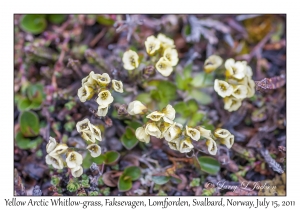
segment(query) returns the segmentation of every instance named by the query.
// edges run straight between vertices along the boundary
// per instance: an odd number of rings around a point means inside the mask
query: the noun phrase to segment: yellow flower
[[[158,121],[166,114],[156,111],[153,112],[146,116],[146,118],[148,118],[152,120],[153,121]]]
[[[184,139],[182,139],[179,144],[180,144],[179,147],[179,151],[182,153],[187,153],[191,151],[194,147],[190,139],[188,138]]]
[[[82,79],[82,86],[85,85],[90,85],[90,86],[94,85],[96,81],[93,79],[94,72],[92,70],[89,74],[89,75]]]
[[[88,130],[90,131],[86,131],[80,132],[82,138],[87,141],[92,141],[90,142],[95,143],[95,136],[92,131]]]
[[[173,150],[179,150],[180,148],[180,142],[181,142],[179,138],[175,139],[174,139],[168,142],[169,147]]]
[[[153,55],[160,47],[160,41],[157,39],[152,35],[153,36],[149,36],[145,42],[145,44],[146,50],[149,55]]]
[[[81,88],[78,89],[78,94],[77,94],[81,102],[85,102],[85,101],[90,99],[92,98],[94,94],[94,90],[91,86],[87,85],[84,84]]]
[[[233,77],[237,79],[241,79],[245,77],[246,72],[245,68],[246,69],[245,63],[244,63],[240,61],[235,62],[235,60],[231,58],[231,59],[226,60],[225,65],[226,71],[226,75],[230,77]]]
[[[149,143],[150,141],[150,135],[149,135],[145,132],[145,128],[144,127],[140,127],[136,129],[135,134],[136,138],[140,141],[142,142]]]
[[[125,52],[123,56],[122,60],[124,64],[123,67],[127,70],[132,70],[138,67],[139,65],[139,58],[137,53],[131,50],[129,50]]]
[[[239,80],[234,78],[232,78],[228,79],[228,83],[234,86],[238,85],[242,85],[247,86],[248,81],[248,77],[246,75],[244,78]]]
[[[250,66],[246,66],[246,68],[245,72],[246,76],[249,76],[247,77],[252,78],[253,74],[252,69]]]
[[[99,105],[98,108],[97,115],[100,116],[106,116],[108,111],[108,105],[106,104],[102,105]]]
[[[252,97],[255,93],[255,83],[252,79],[248,78],[247,89],[247,96],[248,98]]]
[[[139,101],[133,101],[129,103],[128,106],[127,111],[130,115],[145,114],[147,111],[147,107],[144,105]]]
[[[247,87],[243,85],[238,85],[234,87],[233,90],[232,96],[233,96],[238,99],[243,99],[247,97]]]
[[[173,70],[171,62],[166,59],[167,58],[161,57],[157,63],[156,64],[156,68],[162,75],[166,77],[170,75],[171,74]]]
[[[168,122],[164,121],[165,122],[161,122],[161,125],[160,123],[159,128],[161,132],[161,137],[159,138],[163,138],[168,129],[171,127],[174,122],[172,121]]]
[[[101,141],[102,141],[101,132],[101,130],[99,128],[92,124],[90,124],[90,131],[91,131],[93,136],[94,136],[96,140]]]
[[[176,49],[167,48],[164,52],[163,57],[167,59],[171,64],[172,66],[176,66],[179,60],[178,58],[178,54]]]
[[[117,92],[123,93],[123,83],[121,81],[113,80],[112,81],[112,88]]]
[[[228,136],[232,134],[228,131],[229,130],[219,128],[215,130],[214,135],[219,138],[223,139],[228,137]]]
[[[96,81],[97,81],[98,84],[103,87],[103,86],[106,87],[111,81],[111,80],[110,76],[106,73],[101,74],[103,75],[99,74],[95,74],[91,77]]]
[[[199,130],[200,134],[200,136],[201,136],[208,139],[212,138],[212,134],[211,131],[200,126],[197,126],[196,129]]]
[[[46,152],[49,153],[53,151],[57,145],[57,144],[56,140],[52,137],[50,137],[49,140],[48,144],[46,146]]]
[[[90,152],[91,156],[95,158],[96,157],[98,157],[101,153],[101,147],[99,145],[95,144],[91,144],[87,146],[87,148]]]
[[[234,135],[229,135],[229,136],[225,138],[220,140],[220,143],[225,145],[228,149],[230,149],[234,143]]]
[[[90,128],[90,122],[88,118],[85,119],[81,121],[77,122],[76,127],[76,128],[79,134],[80,133],[83,131],[88,131]]]
[[[83,170],[82,166],[79,165],[77,166],[76,167],[71,169],[71,173],[73,177],[80,177],[82,175],[83,171]]]
[[[71,168],[75,168],[77,166],[82,164],[83,160],[82,155],[75,151],[71,151],[73,152],[70,152],[67,154],[66,161],[68,167]]]
[[[98,95],[97,102],[99,105],[103,105],[103,106],[107,105],[107,106],[111,104],[112,103],[114,99],[111,94],[108,90],[105,90],[101,91]]]
[[[145,133],[148,135],[155,136],[153,137],[160,138],[161,136],[161,132],[155,123],[151,122],[153,123],[148,123],[146,124]]]
[[[174,48],[175,46],[174,44],[174,40],[165,36],[164,34],[158,34],[157,39],[161,42],[161,46],[163,49],[170,48]]]
[[[53,149],[55,150],[52,150],[49,154],[52,156],[54,156],[62,154],[66,152],[68,148],[69,147],[65,144],[59,144]]]
[[[173,120],[175,119],[175,115],[176,113],[174,108],[169,104],[164,108],[162,109],[162,113],[166,114],[165,115],[164,118],[164,120],[168,122],[168,121]],[[167,121],[165,118],[168,118]]]
[[[224,97],[229,96],[231,95],[233,91],[233,87],[229,84],[226,82],[221,80],[215,79],[214,84],[214,89],[220,96],[224,98]]]
[[[46,154],[45,160],[48,165],[52,165],[55,169],[63,169],[63,159],[58,155],[52,155],[48,154],[47,156]]]
[[[164,134],[164,136],[162,137],[164,137],[166,141],[170,141],[174,139],[179,137],[181,135],[182,131],[182,125],[178,123],[174,122]]]
[[[229,112],[236,111],[241,105],[242,104],[240,99],[237,99],[233,97],[227,97],[225,98],[224,99],[224,109],[228,110]]]
[[[207,139],[206,142],[206,144],[208,148],[208,152],[212,155],[216,155],[217,151],[217,147],[216,142],[212,139]]]
[[[198,141],[200,138],[200,131],[194,128],[193,128],[186,126],[186,134],[191,138],[196,141]]]
[[[223,60],[220,56],[216,55],[212,55],[210,56],[205,60],[203,68],[206,73],[210,73],[215,70],[222,64]]]

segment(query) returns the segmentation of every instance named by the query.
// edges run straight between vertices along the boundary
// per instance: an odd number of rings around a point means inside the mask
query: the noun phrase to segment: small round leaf
[[[66,15],[64,14],[50,14],[49,13],[48,18],[51,23],[58,24],[62,23],[66,18]]]
[[[139,167],[135,166],[130,166],[126,168],[125,169],[123,173],[124,176],[128,176],[132,178],[130,179],[133,180],[133,181],[138,179],[140,177],[141,173],[141,171]]]
[[[200,164],[201,170],[206,172],[210,174],[214,174],[214,175],[218,173],[220,169],[220,165],[219,162],[215,159],[211,157],[207,156],[202,156],[198,158]]]
[[[155,183],[159,185],[162,185],[166,183],[170,180],[170,177],[168,176],[154,176],[152,177],[154,182]]]
[[[45,30],[47,26],[47,23],[45,19],[44,15],[34,14],[26,14],[28,15],[23,15],[20,24],[21,28],[25,31],[34,34],[39,34]]]
[[[36,113],[29,111],[25,111],[23,112],[22,112],[19,118],[19,120],[21,132],[25,137],[33,137],[38,135],[39,134],[39,130],[40,126],[39,123],[39,119]]]
[[[129,179],[126,179],[127,175],[126,177],[124,174],[120,176],[118,183],[118,187],[119,191],[124,192],[130,190],[132,187],[132,181],[129,177]]]
[[[111,165],[109,164],[114,164],[119,159],[120,155],[118,152],[114,151],[109,151],[104,154],[105,156],[105,162],[104,160],[105,164]]]

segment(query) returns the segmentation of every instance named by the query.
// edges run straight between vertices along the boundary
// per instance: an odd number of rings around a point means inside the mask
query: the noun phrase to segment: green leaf
[[[158,86],[157,88],[158,88],[163,95],[164,96],[168,99],[169,99],[168,101],[176,98],[177,94],[176,93],[176,85],[173,84],[173,83],[166,81],[161,81]]]
[[[22,111],[30,109],[31,101],[29,99],[25,98],[21,99],[18,101],[18,108],[21,112]]]
[[[139,127],[140,127],[143,125],[139,122],[130,120],[126,120],[125,122],[128,126],[129,127],[135,130]]]
[[[29,109],[37,110],[41,108],[41,102],[36,102],[32,101],[30,105]]]
[[[132,180],[130,179],[125,179],[126,176],[124,174],[119,177],[118,186],[119,191],[124,192],[130,190],[132,187]]]
[[[189,120],[188,126],[194,127],[195,126],[203,119],[204,115],[203,113],[199,112],[198,113],[194,113],[191,117],[190,122]]]
[[[112,26],[113,25],[115,21],[109,18],[102,15],[101,15],[97,17],[97,22],[100,24],[108,26]]]
[[[186,102],[189,110],[193,113],[198,111],[198,105],[196,101],[197,100],[192,99]]]
[[[131,150],[138,142],[138,140],[135,135],[135,131],[132,128],[128,127],[127,126],[125,133],[121,138],[121,140],[122,144],[127,148],[125,149]]]
[[[182,117],[187,117],[191,115],[191,112],[188,107],[186,103],[184,102],[180,102],[174,105],[174,107],[175,111],[182,115]]]
[[[42,102],[45,97],[44,91],[43,89],[43,85],[39,84],[32,84],[28,86],[26,90],[27,94],[29,100],[37,103],[42,103]]]
[[[156,100],[167,100],[167,102],[171,100],[176,98],[177,95],[176,92],[177,87],[172,82],[160,80],[152,80],[147,84],[150,86],[155,86],[157,87],[156,90],[151,90],[150,93],[151,97],[152,97]]]
[[[178,88],[182,90],[186,90],[190,89],[190,84],[192,80],[192,78],[188,77],[190,78],[185,78],[180,74],[176,74],[176,79],[175,77],[176,83]]]
[[[190,78],[191,77],[192,69],[192,63],[188,65],[184,68],[183,73],[184,78]]]
[[[106,156],[103,154],[101,154],[101,155],[95,158],[91,157],[91,161],[94,162],[99,165],[104,163],[105,162]]]
[[[136,98],[136,100],[137,100],[144,104],[148,104],[152,102],[150,101],[152,101],[149,93],[143,93],[139,94]]]
[[[141,175],[141,171],[139,167],[135,166],[128,166],[130,167],[126,167],[122,175],[126,176],[124,178],[127,176],[129,176],[133,182],[134,181],[137,180],[140,176]]]
[[[87,152],[85,158],[83,158],[82,168],[83,167],[85,169],[89,169],[89,168],[91,165],[93,161],[92,160],[92,159],[96,159],[100,157],[101,155],[96,158],[92,158],[89,152]]]
[[[39,127],[40,129],[39,123],[39,119],[36,113],[29,111],[25,111],[20,114],[19,120],[21,132],[25,137],[33,137],[38,135],[39,133]]]
[[[109,151],[104,154],[105,158],[105,164],[112,164],[114,163],[119,159],[120,155],[118,152],[114,151]]]
[[[21,132],[18,132],[16,135],[16,145],[21,149],[33,149],[37,148],[38,145],[42,142],[42,138],[38,137],[34,139],[30,139],[23,136]]]
[[[48,19],[51,23],[58,24],[62,23],[66,18],[67,15],[63,14],[49,14],[48,17]]]
[[[35,34],[39,34],[45,30],[47,26],[47,21],[46,23],[45,17],[44,15],[34,14],[26,14],[28,15],[23,15],[21,19],[20,25],[23,30],[30,33]]]
[[[201,170],[214,175],[218,173],[220,169],[220,165],[218,161],[215,159],[211,157],[207,156],[202,156],[198,158],[198,159],[200,163]]]
[[[206,93],[203,92],[199,90],[194,90],[196,89],[192,90],[190,93],[191,98],[192,97],[198,102],[203,105],[207,105],[211,103],[212,101],[212,97]]]
[[[170,177],[168,176],[153,176],[152,178],[154,182],[155,183],[159,185],[162,185],[166,183],[170,180]]]
[[[192,79],[191,85],[195,87],[201,87],[208,86],[213,84],[213,75],[211,74],[207,74],[204,72],[202,72],[198,74]]]

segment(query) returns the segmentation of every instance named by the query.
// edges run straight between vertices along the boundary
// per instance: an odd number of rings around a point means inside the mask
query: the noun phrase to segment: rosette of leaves
[[[208,87],[213,85],[213,76],[212,74],[208,74],[204,72],[200,72],[198,73],[192,74],[192,65],[190,64],[185,67],[182,73],[177,72],[176,75],[176,84],[177,88],[183,91],[186,91],[188,96],[195,99],[199,104],[206,105],[211,103],[212,101],[212,97],[203,90]]]
[[[21,113],[19,117],[20,131],[18,132],[17,133],[15,138],[17,146],[21,149],[30,149],[35,148],[42,142],[42,138],[38,136],[39,134],[40,126],[39,119],[36,113],[35,113],[31,111],[25,111]]]
[[[150,93],[142,93],[137,96],[136,100],[140,101],[144,104],[151,109],[156,109],[156,105],[160,109],[164,108],[165,107],[169,104],[169,102],[174,100],[178,97],[176,92],[177,88],[176,85],[171,82],[162,80],[153,80],[146,83],[147,87],[156,87],[151,90],[150,89]]]

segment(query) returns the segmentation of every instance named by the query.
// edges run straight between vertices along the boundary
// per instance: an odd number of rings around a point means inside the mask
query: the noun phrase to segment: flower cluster
[[[55,169],[63,169],[66,164],[68,166],[67,167],[71,169],[71,172],[74,177],[78,177],[82,175],[83,171],[83,169],[81,165],[83,160],[82,155],[75,151],[71,151],[71,149],[65,144],[58,144],[54,138],[50,137],[48,144],[46,146],[46,150],[48,154],[45,158],[46,162],[48,165],[52,165]],[[65,162],[63,161],[63,157],[65,157]]]
[[[77,128],[78,133],[80,133],[82,138],[87,141],[92,143],[93,144],[89,144],[86,149],[88,149],[90,152],[92,157],[98,157],[101,153],[101,147],[95,143],[96,140],[101,141],[102,141],[101,132],[101,130],[97,127],[91,123],[90,122],[87,118],[83,120],[78,122],[76,125],[76,130]]]
[[[255,84],[252,78],[253,73],[251,67],[247,65],[247,61],[235,61],[233,58],[226,60],[225,64],[226,74],[225,72],[226,79],[225,81],[221,80],[215,79],[214,85],[214,89],[224,100],[224,108],[230,112],[235,111],[241,106],[243,99],[252,97],[255,93]]]
[[[45,158],[48,165],[52,165],[56,169],[63,169],[65,165],[71,170],[73,177],[78,177],[82,175],[83,171],[82,164],[83,160],[82,155],[75,151],[78,148],[70,148],[65,144],[58,144],[54,138],[50,137],[49,141],[46,147],[46,150],[48,154]],[[101,136],[101,132],[99,128],[90,123],[89,119],[84,119],[76,124],[77,131],[81,134],[82,138],[88,141],[92,142],[92,144],[89,144],[86,148],[90,153],[92,157],[98,157],[101,153],[101,149],[99,145],[95,144],[95,140],[102,140]],[[63,157],[65,157],[65,162],[64,164]]]
[[[157,38],[153,35],[148,37],[145,42],[146,51],[149,56],[157,56],[158,54],[158,60],[155,65],[157,71],[161,73],[162,75],[166,77],[170,75],[171,74],[173,70],[173,66],[176,66],[179,60],[178,57],[178,53],[176,49],[175,50],[174,40],[171,39],[162,34],[158,34]],[[135,51],[129,50],[124,53],[122,60],[124,64],[123,67],[127,70],[133,70],[139,67],[139,57],[138,55]]]
[[[168,143],[169,147],[173,150],[176,150],[182,153],[187,153],[191,151],[194,147],[191,141],[199,141],[201,136],[206,139],[206,143],[209,153],[213,155],[217,154],[217,147],[215,139],[220,138],[220,143],[225,145],[230,149],[234,142],[234,137],[228,130],[222,129],[217,129],[212,135],[211,131],[204,128],[200,126],[194,127],[184,126],[174,121],[176,113],[174,108],[170,105],[168,105],[160,111],[155,111],[151,113],[145,117],[149,119],[143,126],[136,129],[135,134],[138,140],[142,142],[149,143],[150,141],[150,135],[160,139],[164,138]],[[140,101],[132,101],[128,106],[128,110],[127,110],[130,115],[143,114],[147,113],[147,109]]]
[[[82,79],[82,86],[78,91],[78,96],[81,102],[84,102],[91,99],[94,95],[95,93],[98,94],[97,101],[98,105],[99,103],[97,114],[99,116],[106,116],[108,109],[110,105],[113,101],[114,99],[111,93],[108,89],[110,82],[112,82],[112,88],[117,92],[123,93],[123,85],[121,81],[113,80],[112,81],[110,77],[107,73],[99,74],[95,74],[92,70],[89,75],[86,77]]]

